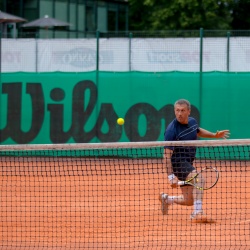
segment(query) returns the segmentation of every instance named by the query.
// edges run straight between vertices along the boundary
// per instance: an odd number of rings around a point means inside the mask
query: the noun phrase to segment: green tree
[[[248,12],[248,11],[250,8],[250,0],[235,0],[232,6],[232,15],[233,19],[232,24],[232,29],[237,30],[235,29],[248,30],[250,29],[250,16]]]
[[[212,0],[144,0],[140,1],[136,0],[129,0],[130,12],[130,30],[179,30],[177,29],[189,30],[202,28],[207,29],[230,29],[231,27],[232,18],[230,10],[233,0],[218,0],[220,1]]]

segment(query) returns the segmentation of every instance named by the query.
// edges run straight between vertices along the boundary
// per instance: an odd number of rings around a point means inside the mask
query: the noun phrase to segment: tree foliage
[[[130,14],[130,29],[133,30],[191,30],[200,28],[217,30],[230,29],[232,21],[232,11],[231,9],[235,0],[160,0],[129,0]]]
[[[250,28],[250,16],[248,12],[248,11],[250,8],[250,0],[241,0],[237,1],[234,1],[234,2],[231,9],[232,9],[232,15],[233,19],[232,24],[232,29],[249,30]]]

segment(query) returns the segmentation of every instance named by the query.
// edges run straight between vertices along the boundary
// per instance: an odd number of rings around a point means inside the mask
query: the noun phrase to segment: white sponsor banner
[[[234,38],[230,38],[230,55],[229,59],[230,63],[229,62],[230,68],[229,66],[229,71],[236,72],[250,72],[250,38],[248,37],[232,37]]]
[[[202,72],[220,71],[224,72],[227,71],[227,39],[225,38],[204,38],[203,41],[203,48],[202,67]]]
[[[35,39],[2,39],[1,42],[1,72],[36,72],[36,43]]]
[[[129,48],[129,39],[123,38],[114,38],[110,39],[100,39],[99,46],[100,51],[100,55],[99,70],[103,71],[120,72],[127,72],[130,70],[129,65],[129,55],[130,57]]]
[[[97,67],[97,41],[94,37],[84,39],[2,39],[1,68],[1,72],[87,72],[96,70],[114,72],[140,71],[143,72],[169,72],[173,71],[192,72],[200,72],[200,38],[134,38],[130,40],[129,38],[103,38],[99,39],[99,63]],[[232,72],[250,72],[250,38],[246,37],[233,37],[228,40],[225,38],[203,38],[202,69],[205,72],[218,71],[225,72],[228,70]]]
[[[42,40],[38,40],[38,72],[53,72],[57,71],[64,72],[79,72],[92,71],[96,70],[96,39],[62,39],[44,40],[40,39]]]
[[[49,44],[47,40],[38,40],[38,52],[39,64],[38,71],[41,72],[55,71],[68,72],[84,72],[93,71],[97,69],[97,39],[69,39],[71,40],[54,39],[49,42]],[[128,39],[99,39],[99,43],[98,64],[99,70],[106,71],[129,71],[128,62],[129,53],[128,52]]]
[[[155,72],[183,71],[190,71],[194,72],[199,71],[200,53],[200,39],[194,38],[187,39],[177,38],[165,38],[167,39],[158,38],[134,39],[132,41],[132,70],[138,71]]]

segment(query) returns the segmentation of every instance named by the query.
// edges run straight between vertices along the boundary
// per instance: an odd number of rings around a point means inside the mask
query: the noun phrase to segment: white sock
[[[202,211],[202,201],[200,200],[196,200],[194,203],[194,211],[197,212]]]

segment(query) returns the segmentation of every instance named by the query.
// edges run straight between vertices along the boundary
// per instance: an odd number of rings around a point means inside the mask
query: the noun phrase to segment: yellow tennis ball
[[[123,125],[125,121],[124,120],[123,118],[118,118],[117,121],[118,126],[119,125]]]

